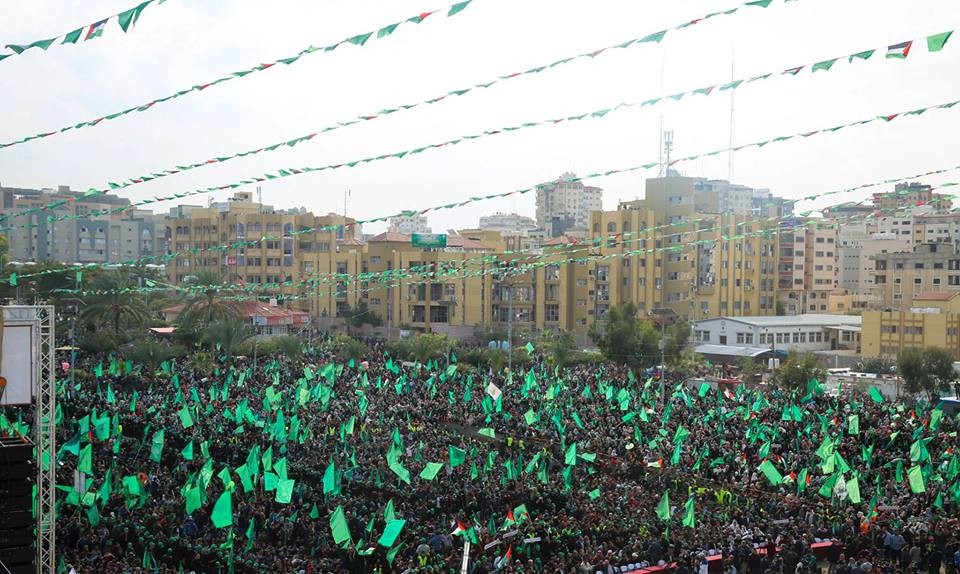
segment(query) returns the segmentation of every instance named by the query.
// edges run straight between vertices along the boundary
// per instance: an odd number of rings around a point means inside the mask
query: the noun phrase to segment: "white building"
[[[427,234],[432,233],[432,229],[427,225],[427,217],[422,215],[398,216],[390,217],[388,221],[388,232],[393,233],[401,233],[407,235],[411,235],[414,233],[420,233]]]
[[[546,232],[548,236],[573,235],[584,237],[588,235],[590,212],[602,210],[602,189],[584,185],[573,173],[564,173],[558,180],[536,186],[536,208],[537,226]]]
[[[777,350],[820,351],[842,349],[858,349],[860,345],[860,333],[862,320],[860,316],[848,315],[805,314],[793,316],[722,317],[696,322],[694,328],[695,341],[699,344],[704,344],[737,347],[771,348]]]
[[[479,221],[479,229],[487,231],[498,231],[502,233],[511,235],[525,233],[537,229],[537,224],[534,219],[514,213],[505,213],[499,212],[494,214],[481,217]]]

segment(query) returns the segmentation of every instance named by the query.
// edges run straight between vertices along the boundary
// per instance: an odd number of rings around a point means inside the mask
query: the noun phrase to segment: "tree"
[[[337,334],[333,339],[332,344],[340,361],[345,362],[352,359],[356,362],[360,361],[370,352],[368,348],[354,338],[344,334]]]
[[[142,299],[136,291],[137,286],[127,270],[122,269],[99,275],[91,282],[90,290],[95,293],[84,298],[80,318],[92,327],[107,325],[112,328],[114,336],[119,337],[122,326],[129,324],[142,328],[147,327],[149,320],[149,312]]]
[[[382,325],[382,319],[377,313],[369,309],[366,302],[361,302],[355,310],[348,307],[341,315],[346,325],[353,328],[359,328],[366,324],[376,327]]]
[[[740,374],[744,383],[756,382],[757,377],[763,372],[764,366],[756,362],[753,358],[745,357],[739,361]]]
[[[204,331],[207,327],[218,321],[239,320],[241,316],[239,304],[235,301],[225,299],[226,292],[222,278],[213,271],[204,270],[189,278],[185,282],[191,293],[178,318],[181,328],[198,332]]]
[[[690,348],[685,348],[669,358],[668,363],[672,371],[678,374],[683,378],[695,376],[701,373],[705,365],[703,357]]]
[[[575,338],[572,332],[564,330],[557,330],[546,333],[541,339],[544,351],[548,353],[557,367],[563,367],[569,362],[575,350]]]
[[[871,358],[864,361],[861,367],[862,372],[877,374],[892,374],[894,370],[894,366],[890,360],[878,357],[876,358]]]
[[[209,345],[211,352],[216,356],[217,347],[225,355],[227,364],[232,361],[234,350],[254,335],[248,325],[241,320],[234,318],[217,319],[209,324],[203,334],[205,342]]]
[[[915,394],[925,392],[932,399],[949,390],[949,383],[957,377],[954,371],[952,357],[946,350],[934,347],[928,347],[923,349],[908,348],[901,353],[898,359],[898,372],[903,379],[908,392]]]
[[[660,337],[650,322],[637,318],[637,306],[631,302],[621,306],[610,307],[605,321],[592,325],[589,335],[609,361],[627,365],[635,369],[644,368],[658,364],[660,355],[658,345]]]
[[[815,356],[811,353],[799,353],[795,351],[790,351],[787,359],[775,373],[774,380],[786,389],[792,390],[805,391],[811,379],[825,380],[826,372],[819,364]]]
[[[147,373],[154,373],[161,363],[172,358],[179,357],[185,354],[185,350],[182,346],[176,345],[167,345],[151,339],[145,339],[136,343],[130,350],[125,352],[125,356],[137,363],[144,364],[147,368]]]
[[[275,340],[279,353],[292,360],[298,359],[303,352],[303,342],[299,337],[292,335],[286,335],[275,338]]]
[[[666,356],[672,359],[678,359],[686,346],[691,334],[691,324],[686,320],[681,318],[665,329],[665,352]]]

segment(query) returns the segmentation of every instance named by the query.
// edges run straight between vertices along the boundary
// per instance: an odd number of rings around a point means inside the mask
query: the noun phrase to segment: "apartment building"
[[[839,270],[838,224],[834,220],[791,218],[780,221],[778,272],[778,285],[782,291],[778,294],[778,300],[784,309],[785,314],[792,315],[808,313],[827,313],[829,309],[829,297],[837,291]]]
[[[163,253],[163,224],[151,211],[132,209],[128,199],[109,194],[87,196],[83,193],[70,190],[69,186],[59,186],[56,190],[44,189],[0,188],[0,215],[8,217],[1,223],[9,244],[9,257],[10,261],[29,262],[52,261],[71,264],[78,263],[106,264],[149,260]],[[33,210],[30,214],[20,215],[27,210]]]
[[[538,185],[536,189],[536,216],[537,226],[546,232],[547,236],[552,237],[563,235],[572,235],[584,237],[589,233],[589,218],[591,212],[602,210],[602,188],[586,186],[572,173],[564,173],[561,177],[551,182]]]
[[[913,297],[913,307],[906,309],[892,309],[863,312],[862,353],[863,357],[877,357],[896,358],[904,349],[913,348],[939,347],[948,350],[956,359],[960,359],[960,293],[956,292],[933,291],[919,294]]]
[[[936,210],[949,210],[952,204],[948,196],[934,193],[932,186],[913,182],[896,184],[894,192],[880,192],[873,195],[874,207],[883,212],[897,211],[920,206],[929,206]]]
[[[914,299],[921,294],[929,292],[960,292],[960,255],[952,243],[926,243],[913,246],[910,252],[878,254],[870,257],[874,264],[873,275],[874,292],[881,302],[881,307],[886,309],[903,310],[914,306]]]
[[[420,233],[427,234],[432,233],[432,229],[428,224],[427,217],[423,215],[401,215],[388,218],[388,231],[395,233],[400,233],[408,235],[415,233]]]

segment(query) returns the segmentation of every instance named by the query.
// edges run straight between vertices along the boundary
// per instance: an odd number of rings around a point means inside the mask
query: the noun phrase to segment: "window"
[[[558,322],[560,318],[559,313],[559,304],[545,304],[545,321],[550,322]]]

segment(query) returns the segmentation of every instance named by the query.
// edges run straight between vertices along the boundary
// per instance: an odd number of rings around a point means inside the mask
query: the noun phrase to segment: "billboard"
[[[447,234],[438,234],[412,233],[411,242],[412,247],[429,248],[445,248],[447,241]]]
[[[11,307],[2,307],[2,321],[0,321],[0,376],[4,377],[7,383],[0,400],[0,405],[14,405],[29,404],[36,392],[38,372],[39,323],[34,313],[20,313],[23,308]]]

